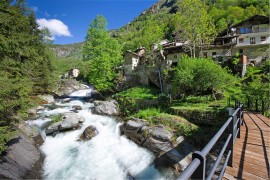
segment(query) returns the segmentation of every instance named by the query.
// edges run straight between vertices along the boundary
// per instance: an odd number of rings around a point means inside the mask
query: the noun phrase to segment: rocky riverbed
[[[21,124],[19,136],[10,147],[5,158],[1,160],[0,174],[6,174],[0,177],[16,179],[23,178],[66,179],[78,179],[82,178],[99,179],[113,179],[111,178],[124,179],[136,178],[143,179],[171,179],[187,166],[191,159],[190,152],[192,151],[192,147],[186,143],[184,137],[179,137],[175,140],[172,133],[168,131],[161,125],[153,127],[146,121],[141,119],[131,118],[124,122],[120,121],[115,118],[119,113],[118,103],[114,100],[103,101],[91,99],[91,89],[81,89],[72,93],[68,97],[65,95],[61,98],[55,99],[50,95],[46,95],[40,96],[45,104],[29,110],[29,114],[33,117],[27,123]],[[13,171],[17,171],[18,173],[12,174]],[[2,163],[6,163],[4,167]]]

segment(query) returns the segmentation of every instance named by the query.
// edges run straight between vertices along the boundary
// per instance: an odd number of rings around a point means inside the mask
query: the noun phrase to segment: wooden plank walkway
[[[270,169],[269,163],[270,155],[270,119],[260,114],[247,112],[244,115],[244,123],[241,127],[240,139],[237,138],[234,145],[233,160],[233,167],[227,166],[226,171],[224,174],[223,179],[245,179],[249,180],[266,179],[270,179],[269,169]]]

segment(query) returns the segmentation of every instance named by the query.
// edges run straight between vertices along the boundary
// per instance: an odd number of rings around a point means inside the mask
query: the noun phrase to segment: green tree
[[[186,46],[190,49],[190,52],[193,57],[197,56],[196,55],[196,48],[197,50],[200,46],[209,44],[213,41],[216,36],[216,32],[214,23],[212,18],[207,12],[207,8],[205,4],[200,0],[185,0],[181,1],[179,12],[177,13],[175,17],[176,31],[179,32],[179,37],[185,42],[187,42]]]
[[[93,84],[97,90],[101,91],[112,90],[115,84],[115,81],[119,74],[117,69],[122,61],[122,54],[121,47],[117,40],[111,37],[106,27],[107,23],[106,19],[102,16],[99,15],[94,19],[89,28],[87,34],[85,42],[83,49],[84,60],[88,62],[89,66],[89,76],[88,74],[89,83]]]
[[[1,130],[0,139],[0,151],[2,151],[5,143],[9,140],[13,122],[14,122],[14,118],[17,114],[26,110],[29,105],[29,96],[42,92],[46,92],[49,85],[50,73],[52,69],[50,59],[48,56],[46,47],[42,41],[42,34],[37,25],[34,13],[25,6],[24,0],[19,0],[15,1],[1,1],[0,6],[0,65],[1,69],[0,74],[0,132]]]
[[[228,29],[228,26],[225,18],[221,18],[216,24],[217,31],[220,32],[224,31],[227,27]]]
[[[174,74],[172,81],[172,90],[175,97],[178,96],[193,95],[212,94],[214,98],[216,93],[223,95],[225,91],[225,89],[233,85],[236,80],[233,76],[228,73],[226,69],[224,69],[213,61],[209,59],[197,58],[190,58],[185,56],[181,59],[177,68],[175,69]]]

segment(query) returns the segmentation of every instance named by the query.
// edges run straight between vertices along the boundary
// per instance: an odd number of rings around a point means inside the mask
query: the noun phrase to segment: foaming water
[[[43,177],[46,179],[115,179],[127,179],[128,175],[130,175],[139,179],[163,179],[165,178],[152,164],[155,157],[151,152],[137,145],[123,136],[120,136],[120,130],[119,126],[122,125],[114,119],[109,117],[96,115],[91,114],[90,108],[93,107],[93,104],[76,100],[65,104],[57,103],[59,108],[52,110],[46,109],[43,113],[44,116],[52,115],[67,112],[69,112],[73,105],[79,105],[83,108],[77,113],[84,117],[85,121],[80,129],[57,134],[55,137],[47,136],[45,142],[41,147],[41,149],[46,156],[43,169],[44,173]],[[89,141],[80,141],[79,137],[90,124],[97,128],[98,134]],[[51,118],[40,118],[34,121],[28,121],[28,124],[38,126],[44,134],[44,131],[45,124],[49,122]]]
[[[80,90],[72,93],[68,96],[72,97],[90,97],[91,95],[92,89],[89,88],[89,89]]]

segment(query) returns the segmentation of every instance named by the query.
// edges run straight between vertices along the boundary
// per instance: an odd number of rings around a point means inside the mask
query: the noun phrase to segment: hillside
[[[179,8],[181,0],[160,0],[149,8],[144,11],[131,22],[117,30],[111,30],[111,35],[119,40],[122,45],[123,43],[123,51],[129,50],[133,50],[141,46],[143,46],[150,49],[152,44],[162,39],[172,40],[178,33],[175,28],[177,23],[178,23],[175,17]],[[204,0],[208,6],[208,13],[212,16],[216,26],[217,32],[221,32],[229,26],[244,20],[256,14],[269,15],[269,5],[268,0],[229,0],[224,1],[214,0]],[[52,49],[57,56],[63,58],[67,58],[71,57],[76,59],[82,57],[81,50],[82,43],[75,43],[77,44],[61,45],[52,45]]]
[[[75,43],[73,44],[62,45],[54,44],[50,45],[50,47],[56,56],[60,58],[66,58],[81,59],[82,57],[81,46],[82,48],[83,43]]]

